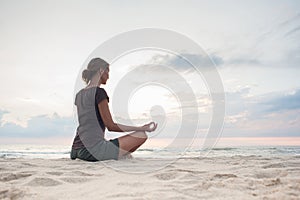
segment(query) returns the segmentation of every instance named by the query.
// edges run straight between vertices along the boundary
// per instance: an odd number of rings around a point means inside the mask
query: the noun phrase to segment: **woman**
[[[75,103],[77,107],[78,118],[79,124],[75,138],[73,142],[71,153],[71,159],[75,159],[77,158],[88,161],[93,161],[115,159],[115,160],[126,157],[131,157],[131,153],[141,146],[147,139],[146,131],[149,132],[155,131],[158,125],[153,122],[144,125],[140,127],[130,126],[115,123],[112,118],[108,105],[109,99],[105,90],[99,86],[106,83],[109,77],[109,64],[101,58],[94,58],[89,63],[87,68],[82,73],[82,79],[86,82],[87,86],[76,94]],[[109,131],[122,132],[128,132],[133,131],[133,132],[124,136],[108,141],[104,139],[104,134],[106,127]]]

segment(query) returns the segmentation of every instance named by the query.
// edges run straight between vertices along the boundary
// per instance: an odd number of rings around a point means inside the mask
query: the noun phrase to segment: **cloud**
[[[220,55],[224,55],[223,58],[224,63],[223,66],[228,67],[228,66],[241,67],[245,66],[272,67],[299,67],[300,59],[299,54],[300,48],[299,41],[300,37],[299,33],[300,27],[300,14],[297,15],[281,22],[269,25],[267,23],[262,31],[257,31],[257,35],[252,34],[246,37],[242,37],[243,40],[236,40],[233,47],[230,49],[226,49],[226,52],[219,52]]]
[[[9,113],[9,112],[4,110],[0,110],[0,122],[4,114]]]
[[[248,107],[249,101],[249,96],[248,98],[251,88],[247,86],[245,87],[239,89],[239,90],[231,92],[226,92],[225,97],[226,95],[226,105],[227,109],[226,114],[230,116],[235,116],[239,115],[240,116],[244,116],[244,114],[242,114],[250,108]]]
[[[278,92],[274,93],[268,93],[261,95],[256,96],[250,95],[251,87],[244,87],[237,91],[233,92],[226,92],[227,115],[233,116],[241,114],[247,112],[251,113],[247,115],[249,120],[254,119],[261,119],[272,114],[277,113],[279,114],[284,111],[292,111],[300,109],[300,89],[295,90],[291,91]]]
[[[241,137],[245,136],[250,137],[266,137],[271,136],[276,137],[295,136],[299,136],[300,124],[299,122],[300,118],[299,114],[300,108],[300,90],[296,90],[291,92],[271,93],[257,96],[250,95],[251,88],[245,87],[237,91],[228,93],[226,95],[226,116],[223,136],[229,137]]]
[[[285,92],[273,94],[267,94],[259,96],[250,96],[251,87],[245,87],[233,92],[227,92],[226,97],[226,115],[224,131],[222,135],[225,137],[249,137],[253,136],[257,137],[262,136],[299,136],[300,124],[300,118],[299,114],[300,106],[300,89],[287,93]],[[28,126],[24,128],[13,123],[7,123],[0,127],[0,138],[38,138],[61,137],[73,137],[76,129],[73,117],[61,117],[54,113],[52,116],[43,115],[35,116],[28,121]],[[184,136],[189,137],[193,137],[195,130],[190,127],[194,122],[195,118],[194,114],[186,117],[187,121],[181,122],[169,115],[169,128],[163,131],[158,137],[175,137],[178,131],[177,128],[181,126],[185,132]],[[209,111],[207,112],[199,113],[200,121],[199,129],[207,130],[211,116]],[[118,122],[119,120],[126,125],[125,119],[121,120],[116,116]],[[7,112],[0,109],[0,116]],[[111,133],[115,137],[119,137],[119,134]],[[205,105],[209,107],[210,105],[206,103]],[[106,134],[110,136],[111,132]]]
[[[60,137],[67,136],[74,136],[75,132],[75,123],[73,118],[71,117],[61,117],[55,113],[54,112],[53,116],[42,115],[33,117],[28,121],[28,125],[27,127],[23,127],[10,122],[11,123],[6,123],[0,127],[0,137],[13,137],[34,138],[44,138],[62,136]]]
[[[296,90],[291,93],[287,94],[282,94],[272,99],[268,100],[266,100],[263,104],[268,106],[267,112],[276,112],[292,110],[300,109],[300,89]]]
[[[291,18],[284,21],[280,23],[278,23],[273,26],[268,30],[267,30],[257,38],[257,44],[259,44],[274,38],[279,37],[281,38],[286,37],[292,33],[296,31],[295,29],[299,28],[300,13],[298,13],[298,14]]]
[[[299,31],[300,30],[300,26],[298,27],[297,27],[287,32],[284,36],[285,37],[287,37]]]
[[[223,64],[224,63],[222,58],[218,56],[213,54],[208,56],[197,54],[183,53],[178,56],[162,55],[157,55],[153,56],[149,62],[150,63],[158,63],[172,67],[180,71],[189,72],[193,72],[194,70],[193,64],[196,68],[207,67],[211,67],[216,65],[219,66]],[[192,62],[193,65],[191,65]]]
[[[259,65],[263,64],[258,60],[260,59],[249,58],[245,58],[242,56],[238,57],[240,58],[234,58],[230,60],[226,61],[226,64],[241,66],[242,65]]]
[[[300,14],[297,15],[283,22],[273,26],[273,28],[259,37],[256,42],[257,50],[261,54],[260,61],[266,66],[276,67],[274,66],[282,67],[299,67],[300,60],[299,55],[300,47],[298,42],[300,38],[299,32],[300,28]]]
[[[299,38],[300,22],[300,13],[294,17],[283,22],[275,24],[270,27],[266,26],[263,30],[256,35],[253,34],[243,38],[241,41],[237,40],[233,42],[234,46],[230,49],[226,49],[226,52],[218,52],[218,55],[214,54],[209,54],[211,60],[205,55],[186,53],[182,53],[178,56],[172,55],[156,55],[148,62],[159,63],[173,67],[177,70],[187,72],[193,72],[193,66],[188,61],[192,62],[198,67],[208,67],[212,66],[212,61],[219,67],[234,66],[238,67],[247,66],[272,67],[292,67],[299,66],[300,59],[298,55],[300,50],[300,46],[298,45]]]

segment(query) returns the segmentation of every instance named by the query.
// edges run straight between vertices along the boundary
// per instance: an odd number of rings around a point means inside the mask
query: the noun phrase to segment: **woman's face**
[[[101,84],[106,84],[106,83],[109,78],[109,67],[108,67],[104,70],[100,70],[100,73],[101,77],[100,78]]]

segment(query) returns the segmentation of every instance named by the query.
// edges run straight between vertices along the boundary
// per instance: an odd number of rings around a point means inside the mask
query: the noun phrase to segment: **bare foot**
[[[133,155],[132,157],[131,153],[127,153],[129,154],[124,155],[118,158],[121,159],[133,159]]]

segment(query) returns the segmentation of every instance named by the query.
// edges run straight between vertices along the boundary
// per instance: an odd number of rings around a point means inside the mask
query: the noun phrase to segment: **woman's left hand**
[[[144,131],[151,132],[155,131],[157,127],[157,123],[151,122],[147,124],[146,123],[143,127],[142,125],[142,130]]]

